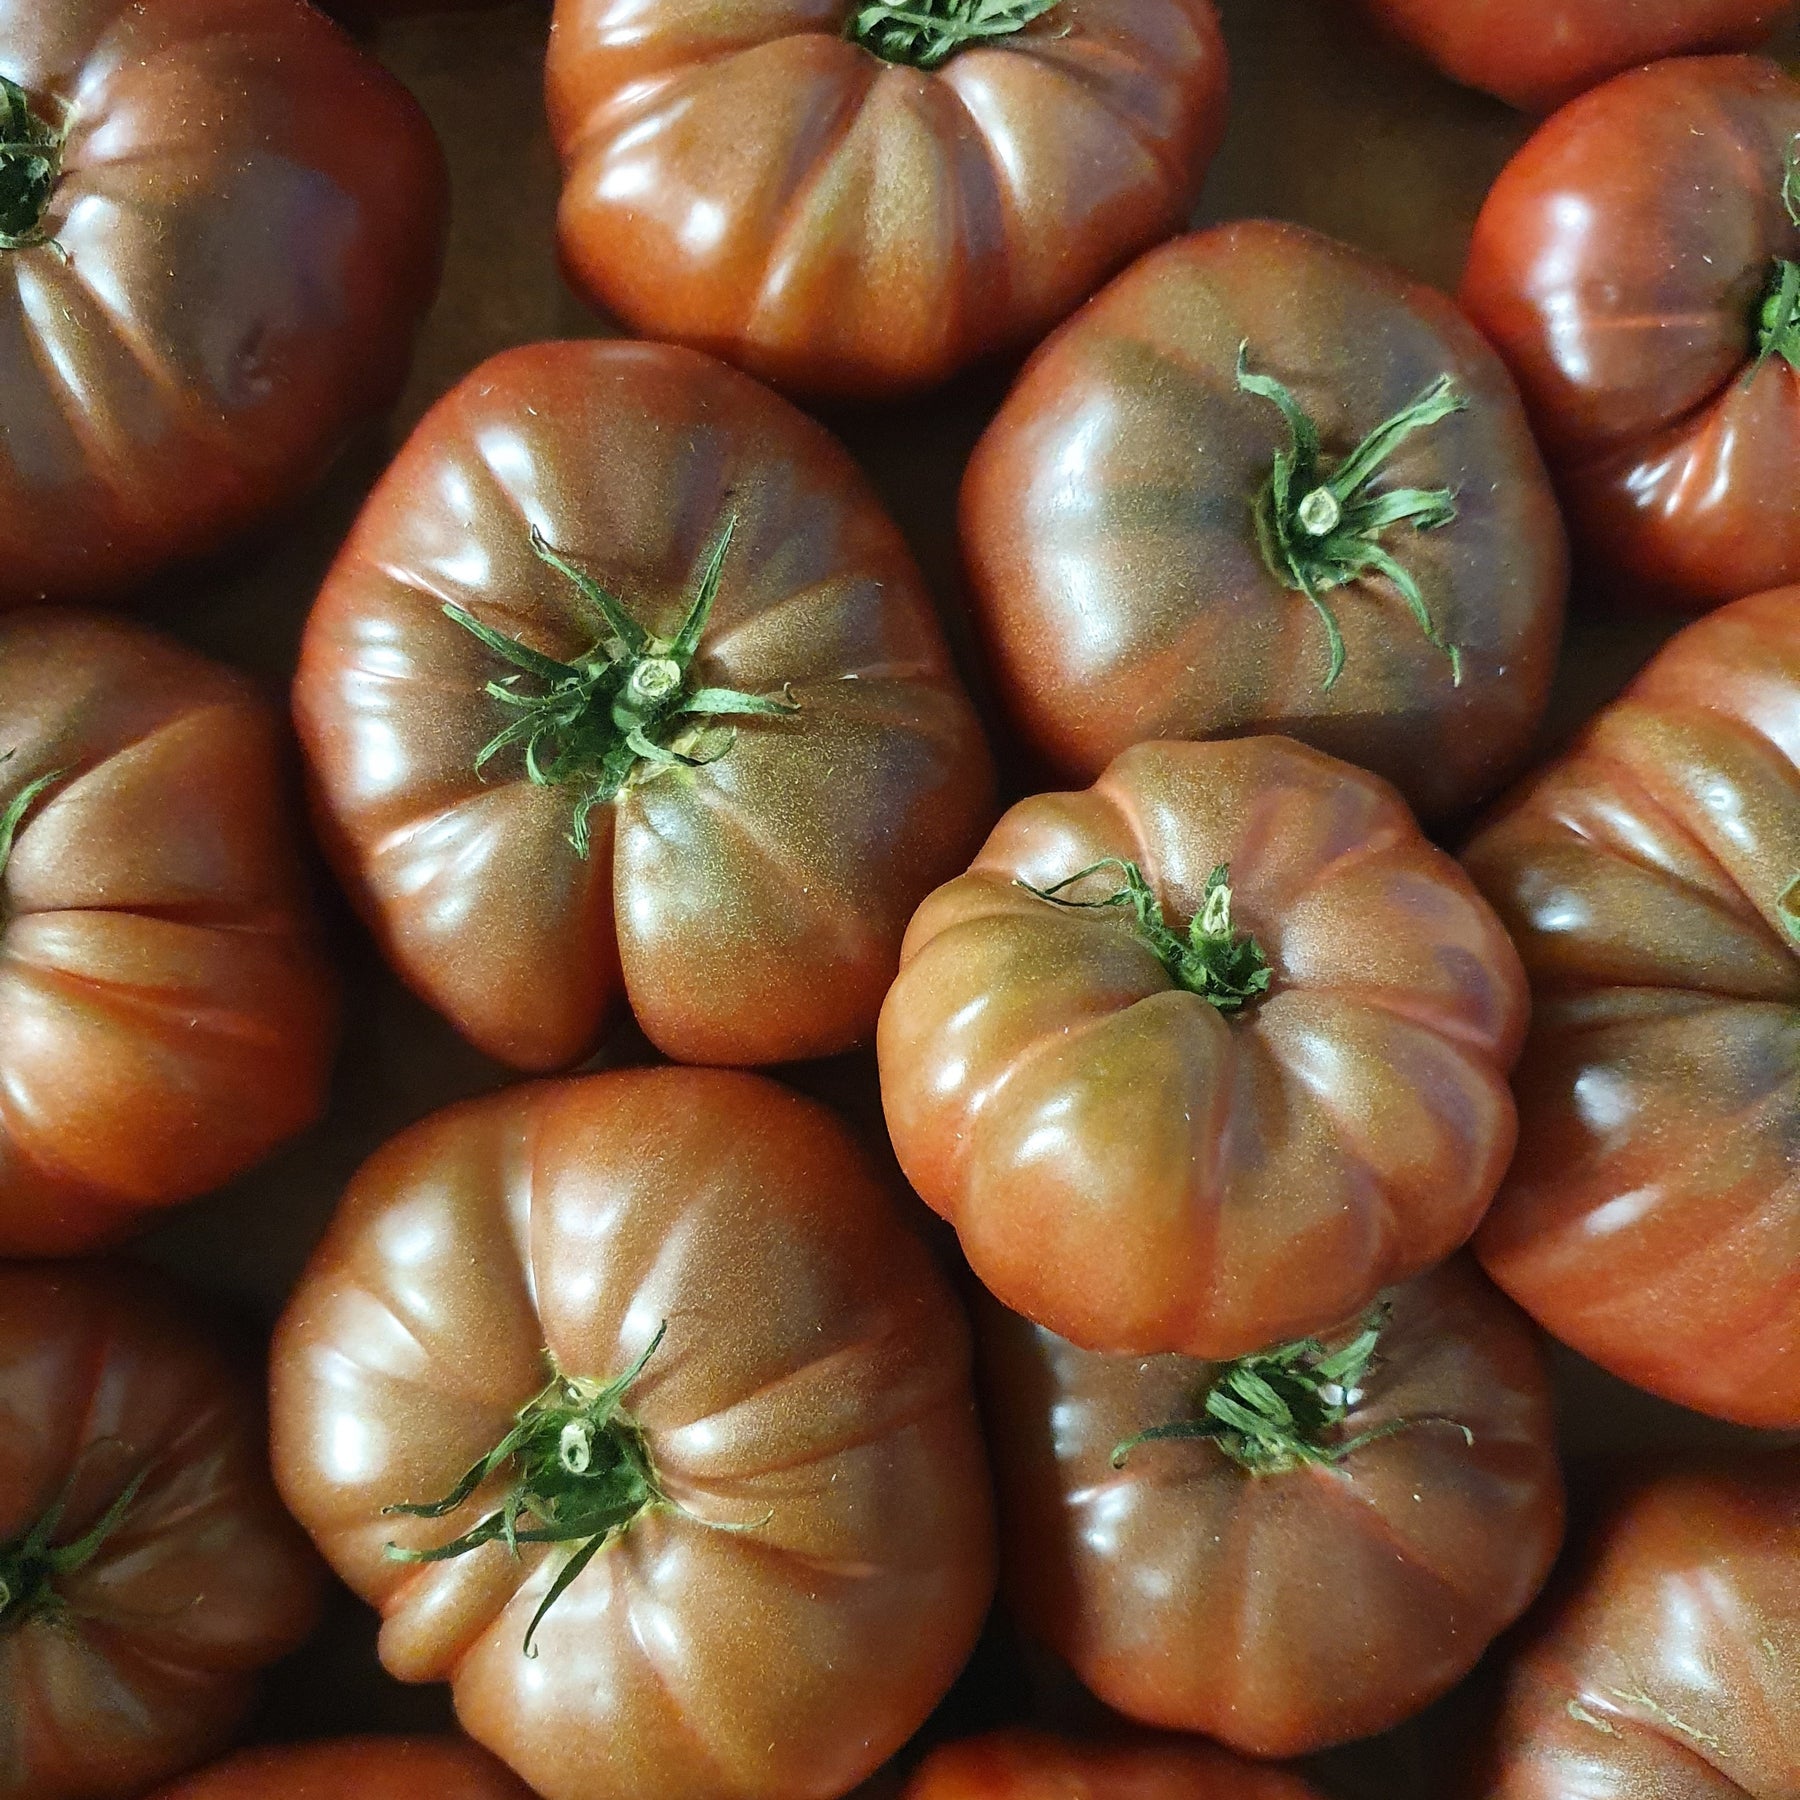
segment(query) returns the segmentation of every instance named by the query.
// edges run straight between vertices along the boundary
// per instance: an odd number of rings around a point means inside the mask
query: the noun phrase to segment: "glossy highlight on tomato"
[[[248,525],[291,502],[319,475],[356,423],[386,407],[402,385],[414,335],[437,289],[447,208],[442,151],[408,92],[305,0],[0,0],[0,137],[44,152],[0,158],[0,387],[7,415],[0,437],[0,606],[114,595],[173,560],[212,552]]]
[[[646,7],[633,0],[558,0],[548,68],[550,116],[566,174],[557,227],[564,266],[577,289],[645,335],[692,344],[802,394],[876,397],[931,387],[978,358],[1031,344],[1140,250],[1181,229],[1224,128],[1227,54],[1211,0],[1004,0],[979,8],[949,0],[898,8],[875,0],[712,0],[695,7]],[[907,29],[893,14],[939,19],[936,29]]]
[[[323,1113],[336,1041],[336,979],[323,954],[298,855],[280,716],[244,679],[143,629],[96,615],[53,609],[0,617],[0,1254],[49,1255],[81,1251],[126,1235],[157,1210],[210,1191],[251,1166]]]
[[[277,1500],[269,1479],[260,1397],[239,1375],[232,1355],[195,1322],[193,1302],[144,1270],[107,1263],[0,1265],[0,1657],[0,1795],[7,1800],[133,1800],[152,1784],[219,1751],[255,1703],[258,1672],[302,1643],[315,1620],[323,1570]]]
[[[1137,741],[1283,733],[1387,777],[1430,823],[1458,813],[1492,792],[1525,756],[1547,701],[1561,634],[1567,555],[1554,497],[1511,381],[1491,349],[1447,300],[1355,250],[1297,226],[1250,220],[1184,238],[1144,257],[1039,349],[972,456],[961,496],[961,536],[976,609],[1006,708],[1029,746],[1058,778],[1086,782]],[[1277,533],[1266,510],[1285,459],[1297,466]],[[1300,422],[1313,441],[1294,457]]]
[[[383,1665],[403,1681],[450,1681],[461,1723],[548,1800],[836,1800],[916,1731],[970,1655],[993,1589],[992,1503],[970,1381],[968,1332],[953,1296],[844,1127],[822,1107],[752,1074],[661,1067],[529,1086],[450,1109],[399,1137],[359,1173],[289,1306],[274,1347],[274,1455],[282,1494],[348,1583],[381,1610]],[[519,1534],[517,1556],[501,1538],[508,1495]]]
[[[1550,1331],[1623,1379],[1697,1410],[1763,1428],[1800,1429],[1800,1266],[1794,1254],[1800,1207],[1792,1172],[1800,1109],[1793,1076],[1800,1050],[1800,912],[1795,911],[1800,847],[1800,589],[1787,589],[1730,605],[1679,634],[1569,751],[1516,793],[1469,847],[1464,862],[1510,929],[1534,986],[1534,1024],[1515,1079],[1521,1111],[1520,1152],[1476,1244],[1488,1272]]]
[[[246,1750],[159,1792],[153,1800],[345,1800],[348,1795],[357,1800],[532,1800],[528,1790],[505,1767],[473,1744],[453,1738],[364,1737],[298,1745]]]
[[[1555,473],[1589,582],[1623,600],[1699,610],[1800,579],[1800,144],[1800,85],[1774,63],[1744,56],[1674,60],[1621,76],[1557,113],[1519,152],[1495,184],[1477,224],[1459,298],[1511,366]]]

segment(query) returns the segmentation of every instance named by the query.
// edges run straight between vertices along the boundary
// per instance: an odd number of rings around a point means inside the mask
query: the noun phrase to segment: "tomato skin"
[[[1469,847],[1464,862],[1510,928],[1535,987],[1534,1026],[1515,1079],[1521,1110],[1520,1153],[1476,1242],[1489,1273],[1552,1333],[1627,1381],[1702,1412],[1770,1429],[1800,1427],[1800,1286],[1791,1252],[1800,1212],[1790,1173],[1800,1110],[1789,1084],[1800,1044],[1800,960],[1781,922],[1780,900],[1800,871],[1800,785],[1792,720],[1800,703],[1800,588],[1729,606],[1683,631],[1568,752],[1522,787]]]
[[[933,386],[979,358],[1034,343],[1138,251],[1182,228],[1225,126],[1227,52],[1211,0],[1067,0],[1020,32],[959,53],[933,74],[885,62],[844,37],[848,0],[728,1],[703,13],[618,0],[558,0],[548,67],[549,114],[566,173],[557,231],[571,284],[643,335],[693,344],[799,393],[848,397],[893,396]]]
[[[1534,1597],[1554,1561],[1563,1525],[1549,1377],[1531,1325],[1461,1257],[1388,1294],[1393,1309],[1372,1379],[1344,1429],[1347,1438],[1400,1417],[1459,1422],[1475,1435],[1427,1422],[1358,1450],[1336,1469],[1307,1464],[1285,1474],[1250,1476],[1205,1441],[1144,1443],[1115,1471],[1114,1448],[1145,1428],[1187,1415],[1210,1370],[1186,1358],[1095,1357],[996,1307],[980,1315],[987,1411],[1001,1501],[1005,1593],[1019,1615],[1109,1707],[1148,1725],[1202,1733],[1250,1756],[1291,1757],[1388,1729],[1450,1690]]]
[[[1005,815],[970,872],[933,894],[914,918],[878,1035],[884,1107],[897,1156],[916,1192],[957,1227],[976,1275],[1006,1304],[1092,1351],[1234,1357],[1331,1327],[1468,1241],[1500,1182],[1514,1149],[1515,1113],[1507,1076],[1525,1035],[1528,1007],[1523,971],[1498,921],[1384,782],[1282,738],[1142,745],[1123,754],[1090,791],[1028,798]],[[1274,969],[1271,992],[1231,1018],[1177,984],[1122,912],[1061,909],[1032,894],[1109,857],[1137,859],[1177,930],[1201,910],[1209,871],[1230,866],[1234,926],[1255,938]],[[1312,1098],[1329,1068],[1332,1099]]]
[[[1450,78],[1488,92],[1526,111],[1549,112],[1613,76],[1641,64],[1684,54],[1755,49],[1794,10],[1792,0],[1363,0],[1375,20],[1420,51]]]
[[[1477,224],[1460,300],[1512,367],[1558,479],[1590,579],[1630,601],[1700,610],[1800,578],[1800,375],[1778,355],[1757,368],[1756,315],[1777,258],[1800,258],[1800,232],[1782,206],[1786,150],[1800,129],[1800,85],[1763,59],[1718,57],[1673,61],[1621,76],[1557,114],[1525,145],[1496,182]]]
[[[822,1108],[754,1075],[662,1067],[526,1087],[442,1113],[381,1151],[356,1179],[281,1324],[273,1362],[275,1461],[282,1494],[348,1582],[383,1612],[382,1660],[403,1681],[450,1680],[462,1724],[549,1800],[829,1800],[856,1785],[917,1729],[971,1652],[993,1588],[992,1512],[970,1381],[968,1333],[954,1298],[842,1126]],[[527,1626],[568,1552],[528,1545],[516,1563],[499,1543],[445,1564],[397,1564],[384,1547],[441,1545],[476,1521],[468,1509],[443,1522],[387,1518],[383,1506],[445,1494],[543,1385],[546,1346],[567,1374],[613,1379],[643,1351],[661,1320],[669,1332],[627,1398],[671,1499],[690,1510],[645,1513],[598,1556],[540,1623],[532,1659],[522,1653]],[[688,1514],[744,1527],[717,1532]]]
[[[1117,1744],[1088,1744],[1014,1728],[942,1746],[927,1758],[904,1792],[903,1800],[1318,1800],[1314,1790],[1298,1776],[1244,1761],[1199,1742],[1134,1741]]]
[[[193,1303],[141,1268],[90,1262],[82,1265],[0,1265],[0,1401],[8,1426],[0,1436],[0,1548],[17,1543],[73,1482],[57,1544],[74,1543],[93,1528],[139,1472],[149,1471],[131,1508],[86,1566],[54,1583],[66,1611],[0,1629],[0,1796],[15,1800],[130,1800],[158,1780],[218,1752],[253,1706],[258,1672],[302,1643],[315,1621],[323,1571],[272,1492],[258,1399],[223,1348],[195,1323]]]
[[[28,812],[0,878],[0,1090],[0,1254],[65,1255],[125,1236],[155,1210],[218,1188],[323,1113],[336,1038],[336,980],[323,954],[293,839],[286,753],[279,716],[242,678],[138,627],[94,615],[51,609],[0,618],[0,755],[0,813],[40,777],[57,776]]]
[[[309,619],[295,691],[296,716],[314,773],[321,830],[338,871],[404,979],[487,1053],[533,1072],[568,1066],[587,1056],[627,997],[651,1041],[677,1060],[749,1065],[828,1055],[870,1038],[910,913],[926,892],[965,863],[993,814],[993,766],[915,563],[851,459],[825,431],[756,383],[712,360],[668,346],[592,342],[535,346],[493,358],[430,413],[370,501]],[[516,748],[478,773],[477,757],[510,716],[486,691],[507,666],[441,612],[446,599],[560,657],[586,653],[597,632],[571,582],[532,555],[526,524],[610,585],[650,625],[672,632],[715,535],[732,514],[739,523],[697,669],[705,681],[777,694],[789,682],[801,710],[792,718],[734,718],[730,752],[703,768],[636,784],[592,815],[593,849],[585,862],[569,844],[576,789],[531,786]]]
[[[1494,790],[1525,756],[1546,703],[1561,634],[1567,558],[1557,509],[1510,378],[1450,302],[1347,247],[1296,226],[1250,220],[1181,239],[1141,259],[1038,351],[974,453],[963,486],[960,528],[975,604],[1005,703],[1018,730],[1059,779],[1090,781],[1124,748],[1149,737],[1201,739],[1279,731],[1387,777],[1429,822],[1457,813]],[[1444,530],[1391,538],[1466,665],[1462,686],[1395,594],[1364,582],[1328,595],[1346,636],[1346,667],[1329,690],[1327,640],[1311,603],[1276,580],[1260,553],[1251,509],[1285,440],[1280,413],[1265,399],[1236,390],[1240,344],[1256,370],[1283,380],[1318,425],[1327,450],[1340,456],[1444,373],[1456,378],[1472,405],[1414,438],[1391,463],[1381,485],[1455,489],[1461,516]]]
[[[503,1766],[473,1744],[451,1738],[364,1738],[243,1751],[158,1793],[153,1800],[341,1800],[352,1793],[359,1800],[532,1800],[528,1790]]]
[[[1793,1653],[1800,1627],[1800,1456],[1786,1452],[1663,1471],[1640,1479],[1610,1506],[1569,1581],[1546,1607],[1508,1671],[1503,1710],[1477,1787],[1481,1800],[1560,1800],[1573,1793],[1595,1800],[1772,1800],[1791,1792],[1800,1760],[1800,1670]]]
[[[172,560],[205,554],[294,497],[321,472],[355,422],[380,411],[399,393],[416,329],[435,293],[448,207],[442,151],[412,96],[304,0],[0,0],[0,62],[47,117],[66,107],[70,131],[46,223],[56,243],[0,252],[8,274],[0,311],[0,391],[7,395],[7,436],[0,450],[0,606],[112,595]]]

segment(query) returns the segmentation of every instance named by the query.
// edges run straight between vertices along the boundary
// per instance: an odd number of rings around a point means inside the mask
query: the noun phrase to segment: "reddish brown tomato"
[[[322,1569],[279,1505],[269,1479],[259,1396],[239,1379],[225,1350],[194,1326],[191,1303],[139,1269],[90,1265],[0,1266],[0,1795],[7,1800],[131,1800],[155,1782],[218,1751],[253,1705],[257,1672],[300,1644],[314,1623]]]
[[[1201,1744],[1147,1741],[1118,1744],[1083,1744],[1031,1731],[1009,1730],[944,1746],[928,1757],[904,1792],[904,1800],[1317,1800],[1313,1789],[1297,1777]]]
[[[1399,37],[1415,46],[1448,76],[1528,110],[1546,113],[1599,83],[1637,65],[1685,53],[1752,49],[1765,41],[1776,24],[1794,12],[1793,0],[1362,0],[1369,13]]]
[[[1220,1435],[1129,1442],[1148,1430],[1205,1419],[1205,1395],[1223,1377],[1246,1372],[1176,1357],[1101,1358],[995,1307],[982,1319],[990,1435],[1000,1485],[1008,1599],[1022,1618],[1108,1706],[1150,1725],[1201,1732],[1252,1756],[1291,1756],[1381,1731],[1417,1712],[1466,1676],[1490,1641],[1522,1612],[1546,1577],[1561,1539],[1562,1501],[1548,1374],[1529,1323],[1461,1257],[1391,1293],[1373,1361],[1343,1393],[1305,1396],[1258,1358],[1307,1418],[1336,1420],[1290,1456],[1257,1460],[1241,1439],[1228,1455]]]
[[[566,167],[558,239],[573,284],[644,334],[709,349],[780,385],[815,394],[874,396],[926,388],[980,357],[1035,342],[1138,251],[1182,227],[1225,126],[1226,52],[1211,0],[1000,0],[981,9],[932,0],[907,9],[849,0],[718,0],[644,5],[641,0],[557,0],[548,73],[551,124]],[[915,30],[886,17],[895,11],[937,22]],[[982,19],[959,36],[955,12]]]
[[[252,1164],[323,1111],[336,1034],[336,985],[318,941],[292,836],[286,761],[278,715],[242,679],[139,628],[74,612],[22,612],[0,622],[0,1254],[43,1255],[81,1250],[126,1234],[148,1212],[211,1190]]]
[[[916,1191],[956,1226],[975,1273],[1007,1305],[1092,1350],[1232,1357],[1339,1323],[1388,1286],[1444,1259],[1473,1233],[1512,1157],[1516,1118],[1507,1076],[1527,1028],[1525,977],[1499,923],[1452,860],[1431,846],[1386,783],[1282,738],[1204,744],[1156,743],[1125,752],[1091,791],[1029,798],[1006,814],[970,872],[933,894],[914,919],[879,1034],[883,1099],[894,1147]],[[1264,991],[1239,998],[1195,966],[1191,925],[1219,903],[1211,872],[1225,867],[1228,913],[1214,947],[1247,937],[1266,964]],[[1122,892],[1127,861],[1153,892],[1177,967],[1130,906],[1096,904]]]
[[[0,102],[0,378],[0,607],[118,591],[172,558],[199,555],[291,498],[320,472],[354,423],[388,403],[403,380],[413,334],[436,289],[446,206],[441,150],[413,99],[305,0],[0,0],[0,72],[18,91]]]
[[[382,1610],[382,1661],[401,1680],[450,1680],[463,1724],[549,1800],[832,1800],[869,1774],[916,1730],[968,1657],[991,1595],[993,1550],[988,1481],[970,1388],[968,1333],[952,1295],[842,1126],[821,1107],[747,1073],[659,1068],[528,1087],[443,1113],[389,1145],[359,1175],[282,1322],[274,1362],[276,1464],[283,1495],[351,1585]],[[390,1516],[383,1509],[455,1496],[463,1472],[505,1443],[516,1447],[469,1499],[440,1518]],[[474,1529],[477,1545],[443,1562],[398,1561],[390,1549],[440,1550]],[[495,1538],[509,1500],[521,1535],[516,1556]]]
[[[528,1790],[503,1766],[472,1744],[449,1738],[360,1738],[243,1752],[162,1791],[154,1800],[345,1800],[348,1795],[357,1800],[532,1800]]]
[[[1628,599],[1701,609],[1800,578],[1800,264],[1800,185],[1790,160],[1800,136],[1800,85],[1759,58],[1710,58],[1669,62],[1619,77],[1558,113],[1526,144],[1496,182],[1478,222],[1460,298],[1512,367],[1555,471],[1592,580]]]
[[[1478,1794],[1486,1800],[1780,1800],[1794,1793],[1800,1778],[1800,1457],[1791,1452],[1663,1473],[1636,1484],[1607,1513],[1567,1590],[1550,1605],[1508,1672],[1504,1708]]]
[[[1489,1272],[1554,1334],[1623,1378],[1695,1409],[1771,1429],[1800,1427],[1800,1089],[1800,978],[1795,901],[1800,856],[1800,588],[1739,602],[1678,636],[1565,757],[1533,779],[1477,838],[1464,859],[1519,943],[1536,995],[1533,1030],[1517,1074],[1521,1151],[1477,1243]]]
[[[570,1065],[589,1052],[625,996],[657,1047],[682,1060],[740,1065],[830,1054],[870,1038],[912,908],[968,859],[992,815],[992,764],[916,566],[864,480],[829,434],[748,378],[691,351],[591,341],[514,350],[482,367],[428,416],[370,502],[309,620],[295,695],[328,849],[402,976],[488,1053],[533,1071]],[[666,634],[609,666],[595,641],[620,641],[570,574],[610,587],[629,631]],[[734,521],[713,610],[688,665],[670,647]],[[445,614],[447,605],[564,663],[524,668]],[[618,724],[632,693],[653,744],[637,755]],[[518,738],[484,763],[484,750],[518,722],[546,733],[534,746]],[[723,714],[688,714],[686,706],[730,689]],[[533,552],[534,529],[550,554],[573,559],[565,572]],[[534,716],[518,701],[548,697]]]
[[[1142,258],[1039,351],[976,450],[962,492],[962,543],[1002,693],[1021,732],[1060,778],[1091,781],[1119,751],[1140,740],[1282,732],[1385,775],[1432,821],[1490,793],[1525,753],[1545,705],[1560,637],[1567,557],[1558,513],[1517,397],[1502,365],[1449,302],[1350,249],[1295,226],[1250,221],[1186,238]],[[1276,544],[1257,517],[1291,433],[1275,398],[1240,388],[1240,353],[1248,380],[1279,382],[1319,440],[1294,477]],[[1436,403],[1364,464],[1350,452],[1430,394]],[[1423,621],[1376,560],[1415,584]],[[1431,509],[1380,524],[1385,506]]]

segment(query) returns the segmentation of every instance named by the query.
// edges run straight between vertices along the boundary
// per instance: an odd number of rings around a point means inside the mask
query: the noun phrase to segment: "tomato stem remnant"
[[[34,1620],[56,1616],[64,1606],[55,1584],[87,1566],[121,1526],[142,1489],[149,1470],[144,1470],[128,1483],[100,1519],[84,1536],[66,1545],[53,1543],[66,1512],[76,1478],[72,1474],[60,1494],[24,1537],[0,1546],[0,1635]]]
[[[1206,999],[1223,1013],[1237,1012],[1267,992],[1273,975],[1268,960],[1252,935],[1237,932],[1232,921],[1232,892],[1227,864],[1216,867],[1209,876],[1199,912],[1193,918],[1184,937],[1166,925],[1160,901],[1135,862],[1108,857],[1042,890],[1022,881],[1017,884],[1043,901],[1071,909],[1129,908],[1135,916],[1136,934],[1151,948],[1179,986]],[[1123,881],[1113,892],[1096,899],[1070,899],[1064,891],[1107,869],[1118,871]]]
[[[1434,1417],[1393,1419],[1340,1442],[1339,1433],[1361,1400],[1390,1311],[1380,1305],[1367,1314],[1357,1336],[1335,1351],[1313,1337],[1218,1366],[1196,1403],[1199,1416],[1152,1427],[1121,1443],[1112,1454],[1113,1467],[1122,1468],[1136,1449],[1149,1442],[1200,1439],[1208,1441],[1239,1467],[1254,1476],[1281,1475],[1307,1464],[1336,1467],[1371,1444],[1429,1423],[1457,1429],[1472,1447],[1474,1434],[1456,1421]]]
[[[1289,444],[1276,453],[1271,475],[1254,504],[1253,515],[1259,546],[1270,572],[1290,590],[1307,596],[1326,628],[1329,658],[1323,690],[1332,689],[1344,669],[1346,652],[1340,624],[1323,594],[1373,574],[1383,576],[1397,589],[1427,640],[1447,656],[1454,686],[1462,681],[1462,651],[1444,639],[1414,577],[1379,540],[1393,527],[1407,523],[1420,532],[1447,527],[1459,516],[1452,489],[1395,489],[1373,494],[1371,485],[1394,453],[1412,436],[1467,408],[1468,402],[1449,375],[1441,376],[1401,411],[1377,427],[1346,457],[1333,465],[1324,457],[1318,430],[1288,388],[1275,378],[1250,371],[1247,341],[1239,349],[1237,380],[1240,390],[1268,400],[1280,410],[1288,428]]]
[[[475,758],[478,772],[504,749],[522,743],[527,777],[536,785],[582,784],[568,840],[584,860],[591,848],[590,817],[596,807],[612,802],[645,764],[654,770],[702,767],[728,753],[736,731],[727,731],[722,742],[693,736],[699,721],[726,715],[786,716],[799,710],[790,692],[776,698],[690,685],[691,668],[716,601],[737,521],[730,518],[710,551],[697,591],[676,633],[668,639],[654,637],[632,618],[621,602],[550,546],[535,526],[530,537],[534,554],[573,583],[603,629],[594,647],[572,663],[561,662],[491,628],[454,603],[443,607],[447,616],[520,672],[486,684],[485,693],[516,716]],[[521,692],[519,684],[528,676],[542,684],[542,692]]]
[[[51,195],[62,170],[63,132],[35,115],[23,88],[0,75],[0,250],[19,250],[48,242],[44,221]]]
[[[0,877],[4,876],[17,834],[34,804],[66,771],[57,770],[40,777],[23,788],[0,813]],[[9,750],[0,756],[0,767],[12,760],[17,752]]]
[[[1052,9],[1059,0],[913,0],[913,4],[893,4],[886,0],[854,5],[844,35],[882,60],[930,71],[938,69],[959,51],[983,42],[1015,34]]]
[[[1772,357],[1779,356],[1793,369],[1800,373],[1800,264],[1788,259],[1777,258],[1757,313],[1758,355],[1751,374],[1759,371]],[[1800,136],[1795,136],[1787,150],[1781,199],[1791,223],[1800,228]]]

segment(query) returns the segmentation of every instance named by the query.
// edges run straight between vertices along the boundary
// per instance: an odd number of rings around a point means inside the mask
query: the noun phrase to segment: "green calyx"
[[[535,1657],[534,1639],[543,1619],[602,1549],[650,1508],[676,1507],[659,1485],[645,1433],[623,1404],[666,1335],[666,1324],[625,1374],[606,1383],[567,1376],[553,1364],[550,1382],[517,1413],[513,1427],[440,1501],[388,1506],[384,1514],[436,1520],[458,1511],[486,1482],[504,1476],[508,1483],[502,1502],[465,1533],[435,1549],[413,1550],[390,1544],[386,1553],[394,1560],[412,1563],[441,1563],[500,1541],[516,1557],[522,1545],[573,1543],[578,1546],[560,1570],[526,1630],[523,1653]],[[714,1530],[756,1529],[705,1521]]]
[[[1207,1440],[1243,1471],[1258,1477],[1285,1474],[1308,1464],[1335,1468],[1373,1443],[1430,1423],[1458,1430],[1472,1447],[1474,1435],[1457,1422],[1435,1417],[1397,1419],[1346,1438],[1342,1434],[1376,1363],[1377,1346],[1390,1314],[1379,1306],[1366,1316],[1356,1337],[1335,1351],[1313,1337],[1218,1366],[1194,1407],[1198,1416],[1152,1427],[1121,1443],[1112,1454],[1113,1467],[1122,1468],[1140,1445],[1169,1440]]]
[[[23,1537],[0,1546],[0,1636],[34,1621],[55,1619],[66,1609],[57,1584],[87,1566],[122,1525],[141,1490],[149,1471],[144,1471],[128,1483],[96,1525],[80,1538],[64,1545],[55,1543],[75,1481],[73,1475],[53,1504]]]
[[[914,0],[914,4],[889,4],[882,0],[854,6],[845,28],[845,36],[885,61],[931,71],[940,68],[958,52],[981,43],[1013,35],[1054,8],[1059,0]]]
[[[486,684],[487,695],[515,715],[475,759],[478,772],[503,751],[522,744],[526,774],[535,785],[578,788],[569,842],[584,860],[590,852],[590,815],[648,772],[700,767],[728,753],[736,734],[728,728],[708,729],[705,722],[724,716],[787,716],[799,710],[789,693],[776,698],[692,685],[691,670],[718,595],[736,519],[728,521],[712,550],[690,607],[673,638],[655,638],[633,619],[619,600],[549,546],[534,527],[530,540],[536,556],[570,580],[596,615],[600,636],[590,652],[568,664],[546,656],[480,622],[460,606],[445,605],[445,614],[520,672]]]
[[[1752,373],[1759,370],[1773,357],[1779,357],[1795,370],[1800,372],[1800,263],[1777,258],[1756,313],[1758,355]],[[1793,139],[1787,151],[1782,192],[1783,205],[1791,222],[1800,229],[1800,137]]]
[[[1271,401],[1282,413],[1290,435],[1252,509],[1258,543],[1269,570],[1288,590],[1304,594],[1318,613],[1327,633],[1328,665],[1322,689],[1332,689],[1347,660],[1341,627],[1324,594],[1372,575],[1383,577],[1398,591],[1425,638],[1447,657],[1454,686],[1462,681],[1462,650],[1446,641],[1413,576],[1381,540],[1401,524],[1420,532],[1446,528],[1459,517],[1454,493],[1448,489],[1372,489],[1385,464],[1408,439],[1468,407],[1451,376],[1441,376],[1398,413],[1374,429],[1348,456],[1332,464],[1323,454],[1318,430],[1287,387],[1275,378],[1250,372],[1247,342],[1240,346],[1236,377],[1240,390]]]
[[[24,89],[9,79],[0,76],[0,251],[25,249],[49,241],[44,223],[53,191],[61,172],[64,133],[34,114]]]
[[[66,771],[57,770],[40,777],[22,789],[0,813],[0,878],[3,878],[12,853],[16,837],[32,807]],[[16,752],[9,750],[0,756],[0,767],[12,760]]]
[[[1135,862],[1108,857],[1045,889],[1017,884],[1043,901],[1071,909],[1127,909],[1133,914],[1136,933],[1157,956],[1178,986],[1205,999],[1224,1014],[1238,1012],[1266,993],[1272,980],[1271,966],[1253,937],[1234,929],[1228,866],[1217,866],[1209,876],[1200,909],[1183,935],[1167,926],[1160,902]],[[1070,899],[1065,891],[1104,871],[1116,871],[1122,880],[1112,892],[1094,899]]]

